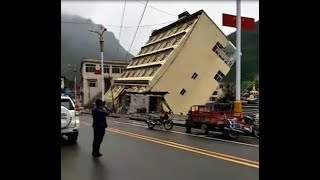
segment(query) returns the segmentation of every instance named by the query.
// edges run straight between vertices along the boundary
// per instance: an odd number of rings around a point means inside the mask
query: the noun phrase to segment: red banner
[[[241,28],[247,30],[254,30],[255,28],[255,23],[254,18],[242,17],[241,18]],[[236,28],[236,16],[228,14],[223,14],[222,19],[223,17],[222,22],[223,20],[223,26],[233,27]]]
[[[97,74],[101,74],[101,70],[99,69],[95,69],[95,72],[93,73]]]

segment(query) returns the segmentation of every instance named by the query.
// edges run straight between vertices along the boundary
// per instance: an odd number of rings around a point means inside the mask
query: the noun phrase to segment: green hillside
[[[74,74],[71,68],[66,65],[71,64],[76,64],[80,68],[82,58],[87,58],[100,59],[100,51],[99,46],[98,39],[97,35],[93,34],[88,31],[89,29],[93,29],[97,26],[91,20],[75,15],[61,14],[61,22],[70,22],[68,23],[61,23],[61,74],[71,81],[73,80]],[[107,30],[104,34],[105,43],[104,41],[104,60],[124,60],[127,52],[120,44],[119,48],[119,52],[117,55],[117,49],[119,42],[113,33]],[[128,54],[128,60],[134,57],[130,54]],[[78,77],[80,74],[78,72]]]
[[[241,64],[241,80],[244,84],[246,80],[247,81],[251,81],[255,79],[255,78],[259,73],[259,21],[257,21],[255,30],[253,31],[242,30],[242,44],[241,42],[242,48],[241,46],[242,51]],[[235,72],[236,64],[235,62],[230,71],[224,79],[223,81],[226,82],[234,82],[235,80]],[[236,45],[236,32],[232,33],[228,37],[233,44]]]

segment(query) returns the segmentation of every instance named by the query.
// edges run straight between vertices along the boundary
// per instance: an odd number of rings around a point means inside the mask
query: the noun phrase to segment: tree
[[[226,103],[232,101],[236,100],[235,99],[235,87],[233,83],[224,83],[223,90],[222,88],[223,93],[223,97],[222,95],[218,100],[219,103]]]

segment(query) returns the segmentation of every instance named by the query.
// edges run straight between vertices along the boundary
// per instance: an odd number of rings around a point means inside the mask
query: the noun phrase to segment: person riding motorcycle
[[[169,119],[170,110],[169,112],[167,112],[163,110],[162,111],[163,115],[161,117],[160,115],[160,120],[163,124],[164,121]]]

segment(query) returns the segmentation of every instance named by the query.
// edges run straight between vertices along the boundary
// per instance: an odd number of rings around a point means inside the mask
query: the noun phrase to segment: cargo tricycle
[[[194,128],[201,129],[202,133],[209,134],[209,131],[217,131],[221,132],[225,139],[235,140],[242,134],[246,133],[241,126],[241,122],[242,116],[237,117],[233,115],[233,103],[214,103],[216,104],[204,105],[193,105],[190,109],[188,114],[188,118],[185,125],[187,133],[191,133],[191,129]]]

